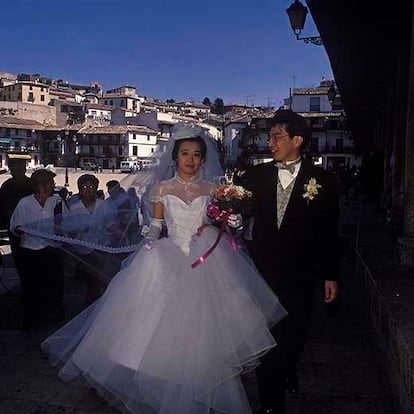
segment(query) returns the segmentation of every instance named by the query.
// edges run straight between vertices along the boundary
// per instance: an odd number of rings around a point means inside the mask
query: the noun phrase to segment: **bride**
[[[211,247],[217,236],[217,228],[208,225],[206,210],[214,184],[202,178],[209,174],[208,167],[217,162],[217,154],[202,130],[196,127],[185,126],[176,131],[158,168],[158,177],[168,175],[170,160],[176,163],[175,175],[154,185],[149,193],[153,208],[150,228],[144,240],[144,245],[111,281],[102,297],[43,342],[42,349],[50,355],[51,364],[60,366],[59,377],[66,382],[81,375],[110,403],[129,413],[166,414],[251,413],[251,409],[240,378],[241,374],[256,367],[260,356],[276,345],[268,327],[278,322],[286,313],[278,299],[266,284],[249,258],[241,251],[236,251],[224,236],[213,253],[194,269],[190,266]],[[159,238],[164,223],[168,230],[168,237]]]

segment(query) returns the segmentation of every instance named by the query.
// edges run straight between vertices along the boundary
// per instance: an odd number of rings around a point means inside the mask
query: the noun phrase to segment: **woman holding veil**
[[[276,345],[268,327],[276,323],[286,314],[278,299],[263,280],[250,260],[242,251],[236,250],[227,238],[223,236],[212,254],[196,267],[190,266],[210,248],[217,238],[218,230],[209,224],[206,210],[214,184],[204,178],[221,174],[217,154],[212,141],[199,127],[185,126],[177,130],[167,147],[155,174],[149,197],[153,207],[150,228],[144,239],[143,246],[111,281],[102,297],[42,343],[43,350],[49,353],[52,363],[62,365],[58,376],[66,381],[82,376],[110,403],[128,412],[139,414],[171,414],[252,413],[240,376],[242,373],[257,366],[259,357]],[[164,223],[168,230],[168,237],[158,238]]]

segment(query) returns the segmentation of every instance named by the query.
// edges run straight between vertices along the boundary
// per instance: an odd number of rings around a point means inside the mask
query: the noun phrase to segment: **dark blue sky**
[[[11,0],[2,5],[2,39],[0,59],[0,69],[14,73],[38,73],[55,78],[62,78],[74,83],[85,84],[97,80],[102,82],[105,90],[126,84],[136,86],[138,94],[163,99],[173,98],[177,100],[192,99],[199,102],[206,96],[213,100],[219,96],[227,103],[234,103],[279,106],[289,94],[289,87],[317,86],[322,77],[333,79],[330,65],[324,47],[304,44],[294,38],[285,10],[293,0],[210,0],[206,1],[174,0],[74,0],[67,2],[59,0]],[[304,35],[318,34],[309,17]]]

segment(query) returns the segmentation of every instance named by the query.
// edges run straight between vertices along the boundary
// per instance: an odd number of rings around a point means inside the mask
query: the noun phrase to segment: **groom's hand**
[[[324,301],[327,303],[333,302],[336,298],[338,294],[338,285],[336,281],[332,281],[326,280],[325,283],[325,294]]]

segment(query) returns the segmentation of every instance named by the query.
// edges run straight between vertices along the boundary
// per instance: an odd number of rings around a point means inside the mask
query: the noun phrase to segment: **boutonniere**
[[[318,189],[322,187],[320,184],[318,184],[315,178],[310,178],[308,182],[309,183],[304,184],[304,187],[305,193],[303,193],[303,198],[307,199],[308,204],[310,200],[313,200],[318,193]]]

